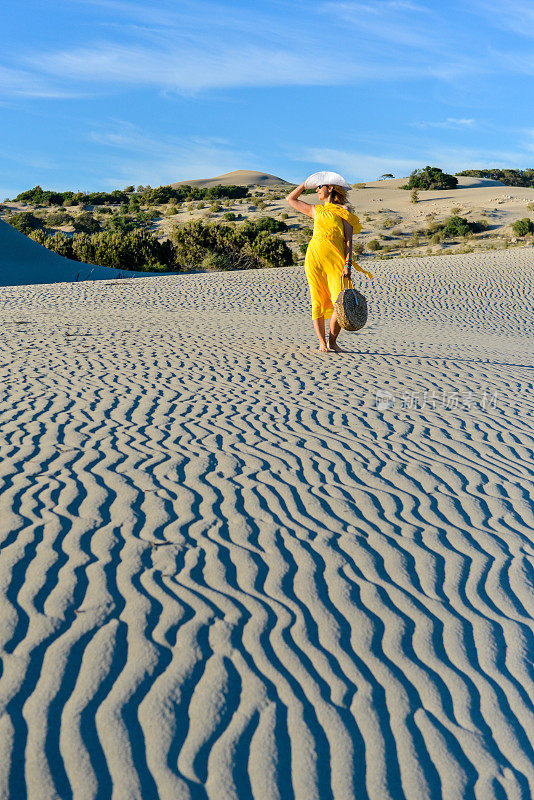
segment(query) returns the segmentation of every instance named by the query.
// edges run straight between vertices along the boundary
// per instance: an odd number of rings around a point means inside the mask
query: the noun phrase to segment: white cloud
[[[257,155],[250,151],[236,150],[227,140],[215,137],[193,137],[189,138],[169,137],[154,138],[135,125],[118,120],[112,130],[100,128],[90,132],[89,137],[92,142],[99,144],[106,148],[105,160],[108,165],[108,174],[104,182],[107,187],[114,188],[125,183],[164,185],[181,180],[212,177],[216,175],[237,169],[249,168],[262,170]]]
[[[247,9],[232,3],[160,2],[149,6],[125,0],[70,0],[79,4],[103,9],[94,26],[95,38],[82,45],[25,56],[23,69],[13,71],[13,80],[0,76],[0,91],[46,97],[66,97],[80,94],[76,89],[90,85],[92,91],[126,86],[149,87],[188,94],[214,89],[246,87],[355,85],[365,81],[461,80],[466,83],[474,76],[507,73],[533,74],[534,64],[531,54],[513,51],[497,52],[483,39],[457,23],[454,14],[446,14],[434,4],[404,0],[333,1],[312,3],[303,14],[300,4],[265,4]]]
[[[371,180],[387,172],[403,176],[407,175],[415,168],[421,165],[421,160],[414,158],[401,158],[384,155],[376,156],[367,153],[346,151],[321,147],[312,147],[306,149],[294,157],[299,160],[315,164],[319,167],[326,167],[339,172],[351,183],[361,180]]]
[[[475,5],[479,10],[481,14],[484,14],[488,24],[498,28],[511,31],[525,37],[534,37],[534,5],[528,1],[506,0],[506,2],[496,4],[487,0],[475,0]]]
[[[412,127],[424,128],[466,129],[465,128],[474,126],[475,120],[472,118],[453,118],[449,117],[444,121],[436,122],[428,121],[416,122],[412,123]]]
[[[349,24],[358,31],[372,36],[381,41],[385,41],[407,47],[427,50],[434,47],[440,40],[428,24],[428,18],[434,16],[425,6],[409,2],[396,2],[389,0],[381,0],[367,3],[363,2],[339,2],[335,1],[322,4],[321,8],[326,13],[334,18],[338,18]]]
[[[35,69],[62,80],[147,86],[187,93],[220,88],[263,86],[355,84],[364,81],[390,80],[394,81],[433,78],[444,80],[488,71],[491,67],[460,39],[457,32],[443,33],[439,16],[423,5],[395,0],[368,3],[330,2],[311,5],[303,15],[300,6],[290,4],[285,13],[272,9],[244,13],[242,9],[216,3],[194,4],[185,0],[179,4],[150,7],[118,0],[76,0],[87,4],[103,6],[108,13],[106,22],[98,26],[99,37],[109,27],[106,36],[81,47],[41,53],[27,62]],[[340,41],[344,43],[340,62]],[[406,46],[399,53],[398,45]]]
[[[80,93],[66,90],[38,74],[27,70],[10,68],[0,65],[0,94],[16,97],[38,98],[49,99],[61,99],[79,97]]]
[[[523,167],[529,151],[528,141],[524,147],[513,150],[497,150],[454,147],[438,144],[428,148],[422,148],[415,153],[405,157],[378,155],[356,151],[348,151],[317,147],[308,148],[292,157],[297,161],[305,161],[312,165],[312,171],[321,168],[326,168],[338,171],[350,182],[374,180],[383,173],[392,173],[399,177],[405,177],[414,169],[423,167],[427,164],[440,167],[445,171],[453,174],[464,169],[481,169],[505,165],[511,167]]]

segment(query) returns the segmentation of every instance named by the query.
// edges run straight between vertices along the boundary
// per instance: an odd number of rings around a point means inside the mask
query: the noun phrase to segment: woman
[[[340,186],[319,185],[315,190],[319,199],[325,205],[312,205],[298,199],[306,186],[303,182],[286,197],[286,201],[298,211],[314,219],[313,235],[308,246],[305,259],[305,270],[311,294],[313,324],[319,340],[319,352],[343,352],[336,343],[340,328],[334,308],[334,303],[340,292],[341,274],[351,277],[352,255],[352,236],[362,230],[358,218],[346,208],[347,191]],[[328,345],[325,336],[325,319],[331,318]],[[369,278],[374,277],[356,264],[358,270],[365,273]]]

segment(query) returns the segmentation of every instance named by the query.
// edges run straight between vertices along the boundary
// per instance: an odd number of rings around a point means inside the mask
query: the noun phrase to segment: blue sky
[[[374,179],[386,171],[400,177],[428,163],[450,171],[486,166],[534,167],[534,2],[497,4],[484,0],[437,2],[403,0],[302,2],[152,0],[151,4],[124,0],[2,0],[3,47],[0,56],[0,200],[40,183],[45,188],[89,190],[119,188],[131,184],[160,185],[182,179],[211,176],[235,169],[258,169],[297,182],[316,170],[330,168],[341,172],[351,182]]]

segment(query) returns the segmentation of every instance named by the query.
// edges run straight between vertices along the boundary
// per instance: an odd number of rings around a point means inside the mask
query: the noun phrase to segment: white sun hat
[[[330,171],[321,171],[311,174],[306,180],[304,184],[306,189],[312,188],[316,188],[321,185],[333,186],[334,185],[339,186],[345,189],[352,189],[351,185],[338,173]]]

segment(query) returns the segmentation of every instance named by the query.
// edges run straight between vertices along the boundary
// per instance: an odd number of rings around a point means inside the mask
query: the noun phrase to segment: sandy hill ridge
[[[213,178],[184,180],[170,184],[174,187],[181,185],[186,185],[195,186],[199,188],[205,188],[217,185],[241,185],[250,186],[257,185],[264,186],[291,185],[286,181],[274,175],[250,170],[236,170]]]

